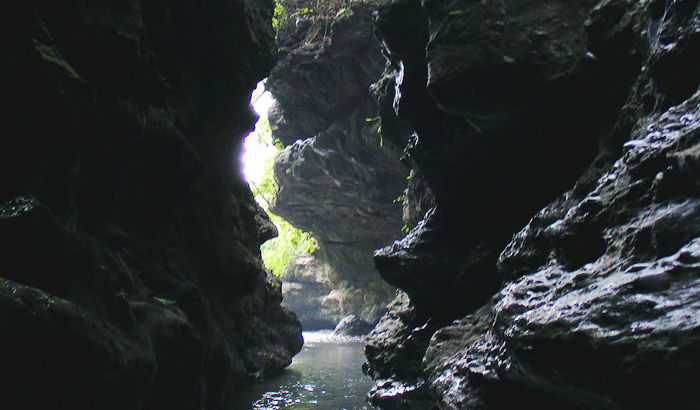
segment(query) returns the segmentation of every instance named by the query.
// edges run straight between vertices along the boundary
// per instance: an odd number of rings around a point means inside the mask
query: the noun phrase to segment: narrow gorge
[[[346,316],[355,314],[365,339],[363,372],[373,380],[368,407],[389,410],[608,409],[700,409],[693,392],[700,363],[700,6],[698,0],[255,0],[160,1],[122,0],[7,0],[0,5],[2,49],[0,76],[4,113],[0,167],[0,335],[5,350],[0,405],[4,409],[225,410],[250,385],[280,373],[303,347],[302,330],[331,329]],[[273,166],[277,192],[269,210],[315,238],[317,250],[293,260],[279,279],[263,266],[260,247],[278,232],[252,194],[242,171],[243,139],[256,123],[250,95],[261,80],[276,99],[269,113],[272,136],[283,147]]]
[[[287,147],[275,158],[274,175],[279,189],[270,210],[300,229],[310,232],[318,241],[318,248],[311,256],[293,263],[284,278],[285,304],[298,312],[305,329],[332,328],[345,316],[354,315],[371,328],[386,311],[385,306],[395,297],[395,289],[384,282],[377,273],[372,262],[372,251],[402,237],[402,200],[409,172],[398,160],[402,147],[381,138],[381,121],[377,114],[377,104],[368,91],[373,81],[381,75],[385,60],[373,35],[373,4],[355,3],[343,9],[341,1],[325,4],[328,9],[282,20],[277,32],[278,60],[265,84],[276,101],[270,112],[270,123],[273,137]],[[299,5],[314,7],[311,3]]]

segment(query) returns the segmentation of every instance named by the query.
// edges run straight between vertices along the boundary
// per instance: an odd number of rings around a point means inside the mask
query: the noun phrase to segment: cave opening
[[[258,383],[229,402],[226,407],[231,409],[248,408],[275,409],[307,404],[321,405],[325,408],[370,409],[365,396],[373,383],[362,371],[364,339],[385,312],[385,307],[395,295],[395,289],[384,283],[372,265],[372,251],[404,233],[402,215],[406,174],[396,157],[389,173],[377,165],[396,153],[382,142],[376,121],[367,121],[367,113],[351,112],[350,124],[305,138],[289,141],[286,146],[272,129],[279,129],[279,118],[268,114],[277,103],[262,80],[252,93],[250,103],[259,117],[254,129],[244,138],[241,162],[244,176],[256,201],[277,229],[278,236],[263,243],[260,248],[263,266],[282,282],[283,305],[295,312],[302,322],[304,347],[284,372]],[[367,196],[363,191],[388,174],[396,186],[377,196],[377,188]],[[378,215],[370,226],[348,230],[348,223],[361,226],[363,217],[377,207],[377,201],[386,213]],[[376,219],[394,219],[390,235],[367,241],[362,235],[383,235],[376,229],[388,226],[386,222],[375,223]],[[359,134],[352,135],[348,129],[358,125],[364,129],[366,140]],[[377,177],[363,181],[362,172],[378,173]],[[298,214],[310,213],[316,225]],[[334,145],[324,147],[329,136]],[[316,237],[313,227],[320,228],[321,234]],[[355,237],[346,241],[348,233]],[[288,214],[295,223],[285,219]],[[340,116],[341,123],[349,119]]]
[[[264,242],[261,246],[261,254],[264,266],[275,276],[279,278],[285,277],[291,263],[300,258],[309,258],[318,247],[318,243],[310,233],[296,228],[288,221],[271,210],[275,202],[278,188],[274,173],[274,163],[277,156],[284,148],[281,142],[273,138],[268,117],[268,111],[274,103],[274,99],[271,93],[265,89],[264,80],[258,83],[251,96],[251,105],[259,117],[253,130],[244,138],[244,149],[241,160],[244,178],[248,183],[255,200],[275,226],[277,231],[277,236]]]
[[[278,59],[267,79],[260,83],[251,97],[251,104],[260,117],[255,130],[245,138],[242,159],[243,173],[259,205],[276,225],[280,236],[261,245],[262,260],[266,268],[282,280],[283,305],[295,312],[303,327],[304,347],[286,371],[252,389],[233,408],[282,408],[295,405],[316,404],[324,408],[369,409],[365,396],[373,381],[363,373],[364,338],[387,312],[387,306],[397,297],[397,289],[385,282],[374,266],[373,253],[405,235],[420,220],[427,202],[407,196],[407,186],[419,182],[399,160],[403,147],[402,141],[384,140],[376,99],[368,90],[384,69],[385,59],[372,33],[373,5],[362,3],[347,8],[335,1],[336,9],[318,14],[310,9],[293,17],[280,18],[277,33]]]

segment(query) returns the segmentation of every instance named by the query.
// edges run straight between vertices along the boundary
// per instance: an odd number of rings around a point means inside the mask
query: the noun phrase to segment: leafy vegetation
[[[404,193],[400,195],[391,202],[395,203],[402,203],[406,200],[407,196],[405,191]]]
[[[285,22],[290,21],[308,20],[312,23],[304,39],[299,42],[299,47],[304,48],[313,47],[313,45],[319,45],[323,47],[329,44],[331,38],[329,28],[332,21],[346,13],[348,9],[349,4],[363,0],[276,0],[272,24],[277,31]]]
[[[274,276],[283,276],[289,265],[296,257],[313,253],[316,249],[316,241],[307,233],[295,228],[285,220],[278,216],[268,212],[271,220],[277,227],[279,236],[264,243],[261,247],[262,257],[265,267],[271,271]]]
[[[276,0],[274,17],[278,22],[299,17],[306,17],[320,20],[325,19],[330,20],[346,11],[348,4],[358,0]]]
[[[261,247],[262,259],[265,266],[275,276],[283,276],[288,266],[296,257],[314,252],[317,246],[316,242],[309,233],[297,229],[284,219],[270,212],[269,210],[275,199],[278,187],[273,172],[274,159],[284,147],[280,141],[272,141],[269,121],[263,114],[256,125],[255,131],[246,137],[246,148],[249,149],[249,144],[257,144],[257,149],[261,152],[255,160],[263,162],[263,172],[255,178],[251,178],[248,182],[256,200],[266,212],[278,230],[278,236],[264,243]]]

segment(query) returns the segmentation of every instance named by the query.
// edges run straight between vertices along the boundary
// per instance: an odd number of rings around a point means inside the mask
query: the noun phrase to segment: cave
[[[698,409],[694,381],[700,365],[700,3],[696,0],[470,1],[466,0],[217,0],[176,2],[129,0],[4,1],[0,7],[3,48],[0,64],[3,115],[0,157],[0,337],[3,349],[2,409],[248,410],[233,403],[253,386],[273,379],[304,353],[302,330],[331,329],[352,314],[362,325],[364,356],[352,367],[366,375],[367,391],[357,391],[365,408],[430,410],[515,409]],[[259,118],[250,105],[252,92],[262,80],[276,101],[268,113],[271,136],[281,146],[271,171],[276,185],[267,210],[315,237],[314,251],[287,264],[280,281],[263,262],[264,245],[282,234],[243,178],[244,139]],[[293,408],[297,403],[270,405],[264,409]]]

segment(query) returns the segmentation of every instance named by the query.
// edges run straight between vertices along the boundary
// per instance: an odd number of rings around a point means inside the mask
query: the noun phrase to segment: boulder
[[[354,314],[350,314],[342,319],[335,327],[334,332],[335,335],[348,336],[363,336],[369,333],[373,328],[374,324],[363,320],[359,318]]]

